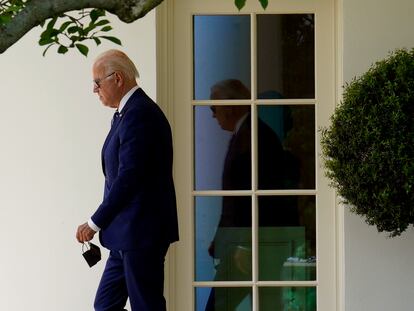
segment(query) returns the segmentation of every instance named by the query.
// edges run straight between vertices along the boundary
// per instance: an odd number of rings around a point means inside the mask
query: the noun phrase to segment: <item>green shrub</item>
[[[363,216],[368,224],[375,225],[379,231],[387,231],[392,236],[397,236],[406,230],[409,225],[414,223],[414,75],[414,49],[410,50],[397,50],[385,59],[375,64],[364,74],[345,86],[343,101],[337,108],[331,119],[331,127],[322,129],[322,149],[327,174],[338,193],[356,214]]]

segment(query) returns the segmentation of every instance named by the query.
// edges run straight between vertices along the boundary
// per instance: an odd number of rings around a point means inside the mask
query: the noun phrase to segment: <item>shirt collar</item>
[[[136,90],[140,88],[138,87],[140,86],[136,85],[127,92],[122,99],[121,98],[120,104],[117,110],[120,114],[126,104],[129,99]]]
[[[247,113],[241,117],[236,124],[235,129],[233,134],[237,134],[237,133],[242,125],[244,121],[245,121],[249,114],[250,113]]]

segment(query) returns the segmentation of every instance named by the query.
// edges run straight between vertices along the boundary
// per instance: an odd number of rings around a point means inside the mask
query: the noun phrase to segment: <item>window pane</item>
[[[258,91],[257,98],[262,99],[295,98],[315,98],[314,57],[314,14],[289,14],[275,15],[265,14],[257,16],[257,41]]]
[[[286,287],[280,288],[264,287],[259,289],[259,310],[262,311],[317,311],[316,302],[316,287]]]
[[[196,106],[194,110],[195,133],[194,137],[195,155],[195,190],[247,190],[251,189],[251,127],[250,106]]]
[[[196,281],[230,281],[251,280],[252,276],[251,259],[251,197],[231,196],[223,197],[196,197],[195,202],[195,271]]]
[[[258,107],[258,171],[259,189],[315,189],[315,110],[314,106],[304,105],[262,106]]]
[[[243,82],[246,86],[250,88],[251,67],[250,66],[250,15],[239,15],[235,16],[227,15],[200,15],[194,17],[194,99],[199,100],[204,100],[209,99],[211,85],[212,86],[219,81],[231,78],[237,79]]]
[[[258,201],[259,205],[258,216],[259,214],[259,280],[267,281],[270,280],[281,280],[285,281],[296,280],[304,281],[316,279],[316,219],[315,196],[261,196]]]
[[[236,287],[230,288],[218,287],[213,288],[196,288],[196,311],[252,311],[252,291],[250,287]]]

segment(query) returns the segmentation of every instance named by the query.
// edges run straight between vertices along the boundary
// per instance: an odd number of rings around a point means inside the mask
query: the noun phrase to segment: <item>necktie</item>
[[[112,128],[115,124],[116,125],[120,118],[120,112],[119,114],[118,110],[116,110],[111,121],[111,126]]]

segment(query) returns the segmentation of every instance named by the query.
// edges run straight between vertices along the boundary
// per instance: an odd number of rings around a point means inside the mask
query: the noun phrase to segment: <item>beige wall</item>
[[[367,225],[361,218],[346,211],[345,220],[345,293],[346,311],[381,311],[390,310],[409,311],[413,310],[414,300],[414,288],[413,284],[414,276],[413,262],[414,254],[414,231],[411,226],[401,237],[391,239],[385,234],[379,234],[375,228]],[[396,48],[405,47],[414,47],[414,0],[344,0],[344,80],[348,81],[367,70],[372,63],[387,56],[388,52]]]
[[[91,270],[81,256],[81,245],[75,241],[75,231],[79,223],[86,221],[101,200],[102,195],[103,177],[101,172],[100,155],[101,146],[109,128],[112,111],[103,107],[92,91],[91,63],[98,53],[117,46],[107,43],[98,48],[92,47],[88,59],[74,51],[62,56],[51,50],[44,59],[41,55],[43,50],[37,44],[39,30],[35,29],[4,54],[0,55],[0,77],[1,107],[0,140],[2,144],[0,155],[0,310],[9,311],[81,311],[92,310],[93,299],[103,266],[104,260]],[[136,63],[142,77],[140,83],[150,96],[155,99],[156,90],[155,51],[155,15],[153,12],[144,18],[130,25],[120,23],[116,17],[111,18],[114,22],[115,34],[123,41],[123,48]]]

